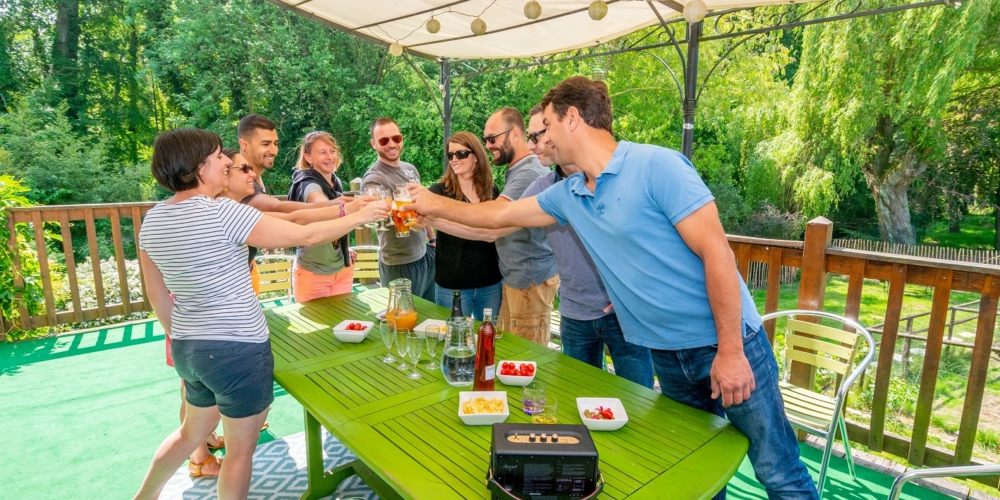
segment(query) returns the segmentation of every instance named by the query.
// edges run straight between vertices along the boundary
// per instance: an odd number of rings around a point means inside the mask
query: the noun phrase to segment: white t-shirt
[[[146,251],[163,276],[166,287],[175,295],[171,315],[171,339],[240,341],[257,343],[267,341],[268,331],[257,297],[251,286],[246,239],[263,214],[259,211],[226,198],[214,199],[199,195],[171,205],[161,202],[149,211],[142,223],[139,238],[139,247]]]

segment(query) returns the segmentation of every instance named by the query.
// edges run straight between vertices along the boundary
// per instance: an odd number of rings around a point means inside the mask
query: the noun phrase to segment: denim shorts
[[[204,408],[218,405],[221,415],[230,418],[243,418],[257,415],[269,407],[273,401],[273,376],[274,362],[270,340],[258,343],[206,340],[172,340],[172,354],[176,370],[184,381],[187,402],[194,406]]]

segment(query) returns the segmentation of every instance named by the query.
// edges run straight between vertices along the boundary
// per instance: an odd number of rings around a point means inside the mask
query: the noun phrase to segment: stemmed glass
[[[394,341],[395,332],[388,325],[386,321],[380,321],[379,326],[379,331],[387,351],[387,356],[382,361],[388,364],[393,363],[398,360],[392,354],[392,345]]]
[[[408,351],[409,345],[407,340],[408,330],[400,329],[396,328],[395,331],[395,341],[396,353],[400,358],[401,364],[397,366],[397,369],[401,371],[406,371],[409,367],[405,361]]]
[[[406,376],[410,379],[415,380],[422,378],[421,374],[417,372],[417,365],[422,353],[424,342],[424,337],[422,337],[416,332],[410,332],[407,334],[408,352],[409,358],[412,364],[413,372]]]
[[[370,185],[364,189],[362,195],[366,197],[372,197],[381,198],[381,188],[375,185]],[[365,224],[364,226],[374,230],[377,226],[377,221],[373,221]]]
[[[386,219],[381,219],[377,228],[377,232],[383,232],[388,231],[387,222],[392,222],[391,208],[392,210],[392,195],[390,190],[384,189],[380,189],[377,195],[387,204],[390,211],[390,216]]]
[[[425,331],[425,342],[426,348],[430,361],[424,368],[428,370],[435,370],[440,368],[436,357],[439,344],[442,334],[439,326],[432,325],[427,327]]]

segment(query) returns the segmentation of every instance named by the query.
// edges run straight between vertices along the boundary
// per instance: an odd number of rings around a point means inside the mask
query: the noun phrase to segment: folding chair
[[[855,471],[844,419],[844,405],[851,386],[873,359],[875,351],[875,343],[871,333],[857,322],[841,316],[821,311],[790,310],[776,312],[762,316],[764,321],[786,316],[785,379],[779,381],[779,388],[784,402],[786,415],[793,426],[826,439],[817,486],[818,493],[821,497],[836,431],[840,430],[851,475],[856,479]],[[790,384],[788,380],[790,373],[789,365],[793,360],[836,373],[838,379],[835,398]],[[854,329],[856,333],[795,319],[801,316],[831,319]],[[867,342],[867,351],[861,362],[854,366],[862,339]]]

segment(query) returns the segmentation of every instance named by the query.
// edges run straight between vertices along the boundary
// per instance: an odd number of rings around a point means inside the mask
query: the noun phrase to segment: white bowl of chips
[[[504,422],[509,415],[509,407],[507,401],[507,393],[503,391],[470,391],[459,393],[458,417],[467,425],[489,425]]]

